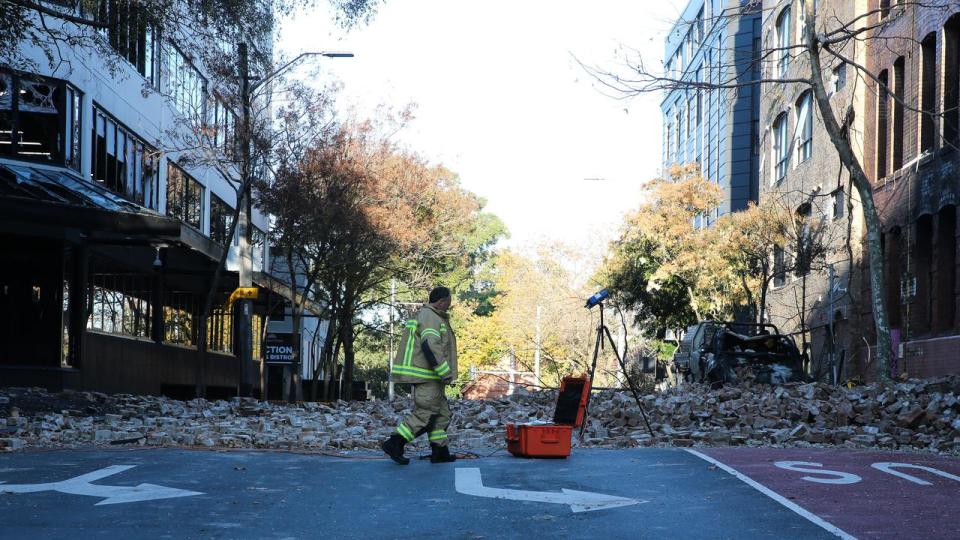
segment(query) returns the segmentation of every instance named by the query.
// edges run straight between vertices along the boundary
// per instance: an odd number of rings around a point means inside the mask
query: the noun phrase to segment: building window
[[[920,152],[931,150],[935,147],[936,121],[934,116],[937,112],[936,49],[936,32],[930,32],[921,43],[921,93],[920,134]]]
[[[237,136],[237,129],[238,123],[237,116],[220,98],[213,98],[213,115],[212,119],[213,125],[213,145],[221,149],[227,157],[232,157],[236,148]]]
[[[178,292],[169,292],[165,294],[163,311],[164,327],[163,342],[187,346],[195,345],[196,330],[194,322],[194,314],[197,310],[196,298],[193,294]]]
[[[882,70],[878,78],[879,84],[877,96],[877,114],[876,137],[876,175],[877,179],[884,178],[887,174],[887,160],[888,148],[887,144],[888,132],[888,74],[887,70]]]
[[[786,275],[785,252],[783,248],[779,246],[774,246],[773,259],[773,287],[782,287],[786,282]]]
[[[906,96],[904,89],[905,79],[905,75],[904,71],[905,63],[904,57],[900,56],[894,63],[894,84],[892,98],[892,107],[893,111],[892,122],[892,134],[890,138],[893,147],[892,166],[892,171],[897,171],[902,167],[903,161],[903,141],[905,136],[904,129],[904,111],[903,100]]]
[[[93,111],[94,120],[93,127],[91,174],[93,180],[102,184],[113,192],[141,205],[156,210],[158,206],[157,188],[158,184],[158,152],[95,105]]]
[[[251,244],[252,248],[251,252],[252,256],[252,266],[254,270],[264,270],[264,266],[266,253],[266,235],[262,230],[254,226],[252,227]]]
[[[786,113],[781,113],[775,121],[773,127],[773,159],[774,163],[773,172],[772,183],[780,182],[785,176],[787,171],[789,160],[789,151],[790,143],[788,133],[788,117]]]
[[[682,146],[682,113],[678,105],[675,115],[674,127],[675,129],[675,139],[674,162],[682,162],[681,150]]]
[[[181,168],[168,160],[167,175],[167,215],[177,218],[196,229],[200,231],[202,222],[203,196],[203,186]]]
[[[797,122],[796,133],[797,157],[797,162],[802,163],[811,157],[812,153],[812,138],[813,130],[812,107],[812,91],[807,91],[801,96],[796,105]]]
[[[209,350],[225,353],[229,354],[233,352],[233,334],[234,332],[232,307],[214,307],[207,322],[207,346]]]
[[[171,42],[166,42],[163,47],[164,53],[165,93],[180,113],[198,118],[204,118],[204,112],[206,80],[176,45]]]
[[[702,7],[696,17],[695,21],[696,41],[698,44],[703,42],[704,36],[704,11]]]
[[[673,162],[672,158],[673,144],[673,126],[671,122],[667,122],[665,129],[665,157],[664,161],[669,164]]]
[[[960,55],[960,13],[950,18],[944,28],[943,51],[943,64],[941,68],[943,75],[943,107],[944,137],[947,142],[955,146],[960,142],[960,86],[958,82]]]
[[[833,69],[832,75],[833,93],[837,93],[845,87],[846,83],[846,63],[841,63]]]
[[[140,0],[94,0],[78,2],[81,15],[107,25],[104,32],[111,47],[149,81],[154,88],[159,88],[160,79],[159,74],[159,34],[152,21],[148,21],[148,14],[140,9]]]
[[[143,338],[149,338],[151,334],[152,313],[149,301],[151,291],[148,277],[130,274],[96,274],[91,277],[92,284],[91,311],[87,323],[87,328],[101,332]]]
[[[797,32],[797,43],[805,45],[807,44],[805,23],[806,25],[806,13],[805,0],[799,0],[798,9],[798,22],[796,30]]]
[[[938,213],[936,280],[935,288],[937,305],[935,330],[942,331],[948,331],[955,326],[957,289],[956,281],[957,263],[957,205],[946,205]]]
[[[64,81],[9,71],[0,70],[0,156],[9,156],[21,159],[68,166],[79,170],[79,164],[80,92]]]
[[[880,18],[886,18],[889,14],[890,0],[879,0],[878,5],[880,12]]]
[[[845,214],[846,202],[844,189],[842,187],[832,192],[831,196],[832,204],[832,218],[835,220],[843,218]]]
[[[233,223],[234,211],[230,206],[216,195],[211,194],[210,209],[210,238],[222,246],[228,245],[228,236]]]
[[[778,76],[785,77],[789,69],[791,39],[790,35],[791,29],[791,15],[790,8],[786,7],[781,13],[776,23],[778,55],[777,72]]]

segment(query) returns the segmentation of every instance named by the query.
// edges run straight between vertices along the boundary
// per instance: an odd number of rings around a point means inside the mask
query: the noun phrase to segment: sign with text
[[[275,364],[289,364],[293,362],[294,348],[297,344],[294,343],[293,335],[290,333],[278,333],[272,332],[267,334],[264,344],[265,362]]]

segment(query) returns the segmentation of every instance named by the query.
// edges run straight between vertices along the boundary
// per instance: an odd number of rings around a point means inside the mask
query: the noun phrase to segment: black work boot
[[[448,447],[446,445],[442,445],[431,444],[432,453],[430,459],[431,463],[447,463],[456,461],[456,456],[451,454]]]
[[[391,437],[382,443],[381,447],[386,454],[395,462],[402,465],[407,465],[411,461],[403,455],[406,442],[404,438],[398,434],[393,434]]]

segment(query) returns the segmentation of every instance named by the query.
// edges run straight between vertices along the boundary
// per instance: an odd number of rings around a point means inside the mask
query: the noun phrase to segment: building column
[[[68,304],[68,322],[69,340],[68,357],[70,365],[77,369],[82,369],[83,338],[85,331],[89,314],[88,309],[87,294],[88,290],[89,250],[85,241],[74,246],[74,253],[72,263],[72,272],[70,284],[70,294]]]
[[[165,331],[164,324],[163,305],[165,278],[165,272],[163,266],[155,270],[152,277],[151,296],[150,300],[151,306],[151,340],[159,344],[163,342]],[[158,250],[158,257],[165,267],[165,249]]]

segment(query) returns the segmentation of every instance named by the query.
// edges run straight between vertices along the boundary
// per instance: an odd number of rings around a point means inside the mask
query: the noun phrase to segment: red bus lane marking
[[[834,535],[847,540],[856,540],[856,538],[848,533],[805,509],[799,505],[785,498],[745,475],[713,458],[692,449],[686,449],[686,451],[718,467],[759,491],[770,498],[804,518]]]
[[[735,471],[850,535],[873,538],[960,538],[960,524],[955,516],[960,514],[960,459],[932,454],[842,449],[786,448],[744,448],[701,448],[699,452]]]

